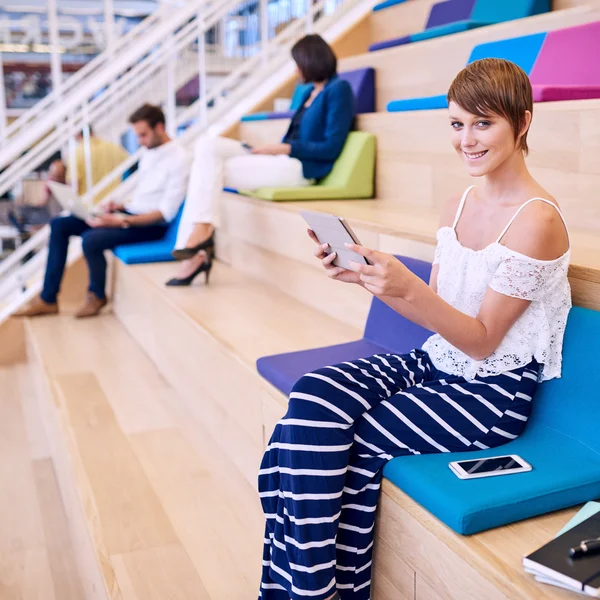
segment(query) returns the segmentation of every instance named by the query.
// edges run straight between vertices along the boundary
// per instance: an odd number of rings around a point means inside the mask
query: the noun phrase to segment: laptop
[[[82,200],[71,186],[56,182],[48,181],[47,183],[53,195],[59,203],[61,207],[80,219],[85,220],[92,218],[98,214],[95,209],[84,204]]]

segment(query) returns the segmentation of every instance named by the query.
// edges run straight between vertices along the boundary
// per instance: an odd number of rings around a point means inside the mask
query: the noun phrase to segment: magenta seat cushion
[[[587,84],[600,85],[600,21],[548,32],[540,53],[530,75],[531,82],[535,86],[553,87],[575,85],[582,86]]]
[[[564,85],[560,86],[552,85],[537,85],[533,86],[533,98],[534,102],[547,102],[575,100],[594,99],[600,98],[600,84],[595,85]]]

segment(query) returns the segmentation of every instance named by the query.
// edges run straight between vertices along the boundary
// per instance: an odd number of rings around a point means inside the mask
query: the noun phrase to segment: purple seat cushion
[[[476,0],[446,0],[432,6],[425,29],[428,29],[455,22],[469,19],[470,17]]]
[[[360,114],[374,112],[375,110],[375,68],[368,67],[339,73],[339,78],[349,83],[352,89],[355,98],[356,112]],[[265,113],[268,120],[277,119],[292,118],[296,111],[292,110],[290,111]]]
[[[394,47],[411,43],[411,36],[404,36],[402,37],[393,39],[382,42],[375,43],[369,46],[369,51],[376,51]]]
[[[531,82],[535,86],[561,87],[566,86],[600,85],[600,38],[600,21],[549,32],[546,37],[537,60],[530,75]]]
[[[269,356],[258,359],[257,364],[257,371],[273,385],[287,396],[291,391],[295,383],[305,374],[322,367],[373,355],[380,353],[389,353],[389,349],[384,348],[366,340],[362,340],[331,346]]]
[[[353,90],[356,103],[356,113],[361,114],[375,112],[375,69],[370,67],[343,72],[339,74],[339,78],[348,82]]]
[[[561,86],[553,85],[537,85],[533,86],[533,96],[534,102],[545,102],[573,100],[592,99],[596,99],[600,98],[600,84],[596,85],[565,85]]]
[[[283,112],[273,112],[267,113],[267,118],[268,120],[275,119],[283,119],[292,118],[295,112],[296,111],[287,111]]]
[[[406,353],[421,346],[432,333],[401,316],[375,297],[371,305],[363,339],[354,342],[313,349],[263,357],[257,361],[257,368],[260,374],[284,394],[288,395],[296,381],[305,374],[321,367],[370,356],[380,353]],[[420,260],[404,257],[398,257],[410,270],[427,282],[431,272],[431,264]]]
[[[476,0],[446,0],[432,6],[426,23],[425,30],[458,21],[467,20],[470,16]],[[373,44],[369,47],[369,51],[375,51],[394,47],[411,43],[413,41],[412,36],[408,35]]]
[[[372,302],[364,332],[364,338],[377,345],[398,353],[406,352],[421,346],[432,333],[406,319],[375,297]],[[430,277],[432,265],[427,262],[412,258],[397,256],[405,266],[424,281],[428,282]]]

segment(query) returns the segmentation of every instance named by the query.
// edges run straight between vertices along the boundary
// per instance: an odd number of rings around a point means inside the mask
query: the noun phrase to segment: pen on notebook
[[[574,547],[569,550],[569,554],[571,558],[578,558],[578,557],[594,555],[600,553],[600,538],[596,538],[592,539],[584,540],[578,546]]]

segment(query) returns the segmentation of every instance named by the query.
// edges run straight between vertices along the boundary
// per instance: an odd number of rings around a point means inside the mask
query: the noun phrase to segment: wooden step
[[[361,337],[361,331],[329,317],[269,285],[252,279],[220,263],[216,263],[209,287],[200,284],[187,288],[166,288],[163,283],[172,276],[175,264],[159,264],[128,267],[116,260],[114,309],[117,316],[152,359],[165,380],[186,400],[195,417],[204,425],[251,484],[255,486],[266,435],[270,436],[273,425],[285,411],[285,399],[256,374],[255,363],[260,356],[355,340]]]
[[[2,490],[2,517],[0,529],[0,597],[4,600],[82,600],[84,592],[70,533],[66,509],[61,497],[44,425],[37,410],[36,395],[28,365],[22,361],[8,365],[4,363],[0,366],[0,437],[2,441],[2,452],[0,456],[0,486]],[[3,328],[3,346],[19,345],[18,327],[10,327],[11,331]]]
[[[202,412],[193,407],[163,378],[145,352],[111,313],[83,322],[72,318],[73,306],[67,306],[62,316],[31,320],[26,324],[31,357],[47,383],[47,400],[41,412],[54,445],[62,445],[61,492],[70,499],[69,514],[74,521],[79,511],[83,522],[76,548],[82,554],[89,550],[86,575],[88,584],[96,571],[99,583],[86,586],[85,595],[79,593],[77,600],[92,598],[116,600],[226,600],[256,597],[263,527],[259,502],[255,492],[205,429]],[[197,389],[193,395],[197,404],[203,390]],[[55,600],[71,600],[66,594]]]
[[[357,337],[359,332],[265,283],[248,277],[218,262],[209,287],[199,283],[186,289],[165,288],[164,282],[173,272],[173,264],[135,266],[115,265],[115,312],[132,334],[146,349],[167,382],[197,405],[205,426],[219,441],[219,452],[234,462],[247,480],[254,482],[258,461],[275,422],[285,410],[285,399],[261,379],[254,368],[255,359],[260,355],[350,340]],[[569,510],[468,537],[455,534],[386,480],[377,525],[374,600],[424,600],[438,596],[444,600],[479,600],[483,597],[498,600],[567,599],[568,593],[538,585],[521,571],[521,556],[549,540],[575,511]]]
[[[276,286],[284,291],[293,290],[294,295],[305,303],[332,316],[336,316],[354,327],[363,328],[369,301],[363,290],[337,284],[326,279],[313,255],[314,243],[306,236],[306,224],[299,213],[302,210],[313,210],[345,216],[363,245],[377,250],[432,261],[438,220],[437,210],[415,207],[398,201],[386,200],[314,201],[307,202],[273,203],[233,194],[222,194],[221,201],[223,220],[219,233],[218,250],[220,256],[235,268]],[[592,231],[571,228],[572,261],[569,273],[574,304],[600,310],[600,236]]]

